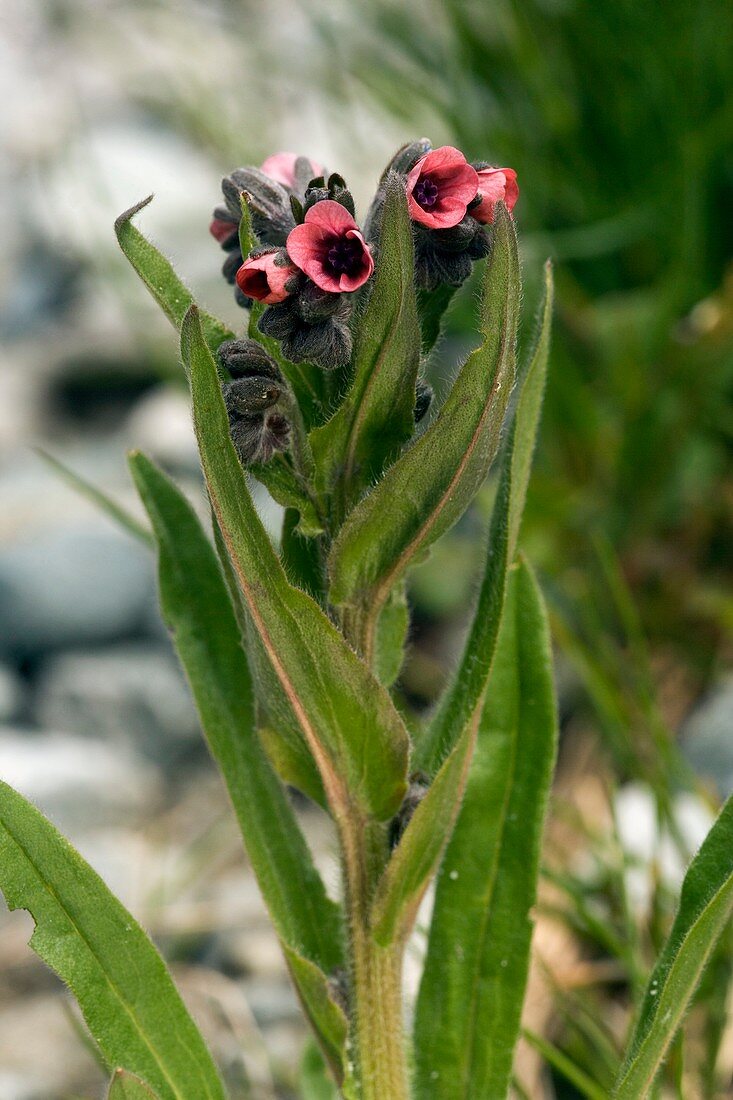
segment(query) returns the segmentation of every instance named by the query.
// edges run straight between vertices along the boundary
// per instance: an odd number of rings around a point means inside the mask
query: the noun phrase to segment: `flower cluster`
[[[209,230],[228,255],[222,270],[242,306],[258,300],[264,307],[257,320],[260,332],[279,341],[283,357],[292,362],[310,361],[328,370],[348,364],[352,348],[351,325],[355,300],[374,272],[387,175],[394,172],[404,180],[408,210],[414,228],[416,284],[429,291],[443,285],[458,286],[469,276],[473,262],[489,253],[490,229],[497,203],[502,201],[510,212],[519,197],[515,171],[467,161],[462,152],[448,145],[434,150],[424,139],[403,147],[391,162],[369,210],[363,230],[357,224],[352,196],[339,174],[328,174],[321,164],[292,153],[277,153],[259,167],[239,168],[222,182],[225,205],[216,208]],[[246,258],[241,252],[239,232],[243,194],[249,207],[257,246]]]

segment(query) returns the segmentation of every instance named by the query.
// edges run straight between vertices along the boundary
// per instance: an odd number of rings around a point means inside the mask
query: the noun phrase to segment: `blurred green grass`
[[[528,309],[534,306],[538,263],[547,253],[557,260],[559,292],[557,327],[538,466],[531,490],[526,538],[550,581],[576,603],[592,594],[598,580],[591,536],[604,538],[619,555],[653,643],[674,644],[704,682],[711,675],[733,616],[731,593],[733,514],[733,23],[726,0],[652,2],[648,0],[497,0],[493,3],[446,0],[417,4],[375,0],[349,8],[305,5],[325,47],[322,77],[333,97],[369,100],[412,135],[428,127],[434,143],[453,142],[470,156],[516,167],[522,190],[517,216],[523,237]],[[451,314],[447,338],[458,342],[472,325],[470,292]]]

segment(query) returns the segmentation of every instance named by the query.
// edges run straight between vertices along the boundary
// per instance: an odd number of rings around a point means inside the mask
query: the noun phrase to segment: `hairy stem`
[[[352,1002],[352,1036],[359,1100],[409,1100],[406,1064],[401,992],[402,942],[383,948],[376,944],[371,934],[370,909],[374,887],[388,857],[387,831],[385,825],[352,821],[342,830],[342,847],[347,911],[349,924]]]

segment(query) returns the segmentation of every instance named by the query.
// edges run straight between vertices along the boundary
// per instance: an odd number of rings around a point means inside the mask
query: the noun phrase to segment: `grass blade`
[[[151,531],[137,520],[133,515],[114,501],[110,496],[76,473],[59,460],[41,448],[35,448],[36,453],[54,472],[72,488],[88,500],[134,538],[150,547],[154,546],[154,539]]]
[[[684,879],[678,911],[672,929],[649,980],[632,1037],[612,1095],[617,1100],[640,1100],[648,1095],[696,990],[706,966],[722,934],[733,916],[733,796],[727,802],[691,864]]]

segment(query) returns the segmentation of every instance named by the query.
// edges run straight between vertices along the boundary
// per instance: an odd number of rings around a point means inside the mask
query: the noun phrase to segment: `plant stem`
[[[350,939],[352,1007],[352,1035],[359,1100],[409,1100],[406,1064],[401,992],[402,942],[381,948],[372,938],[370,923],[370,908],[374,888],[389,854],[385,825],[351,821],[342,832],[343,857]]]

